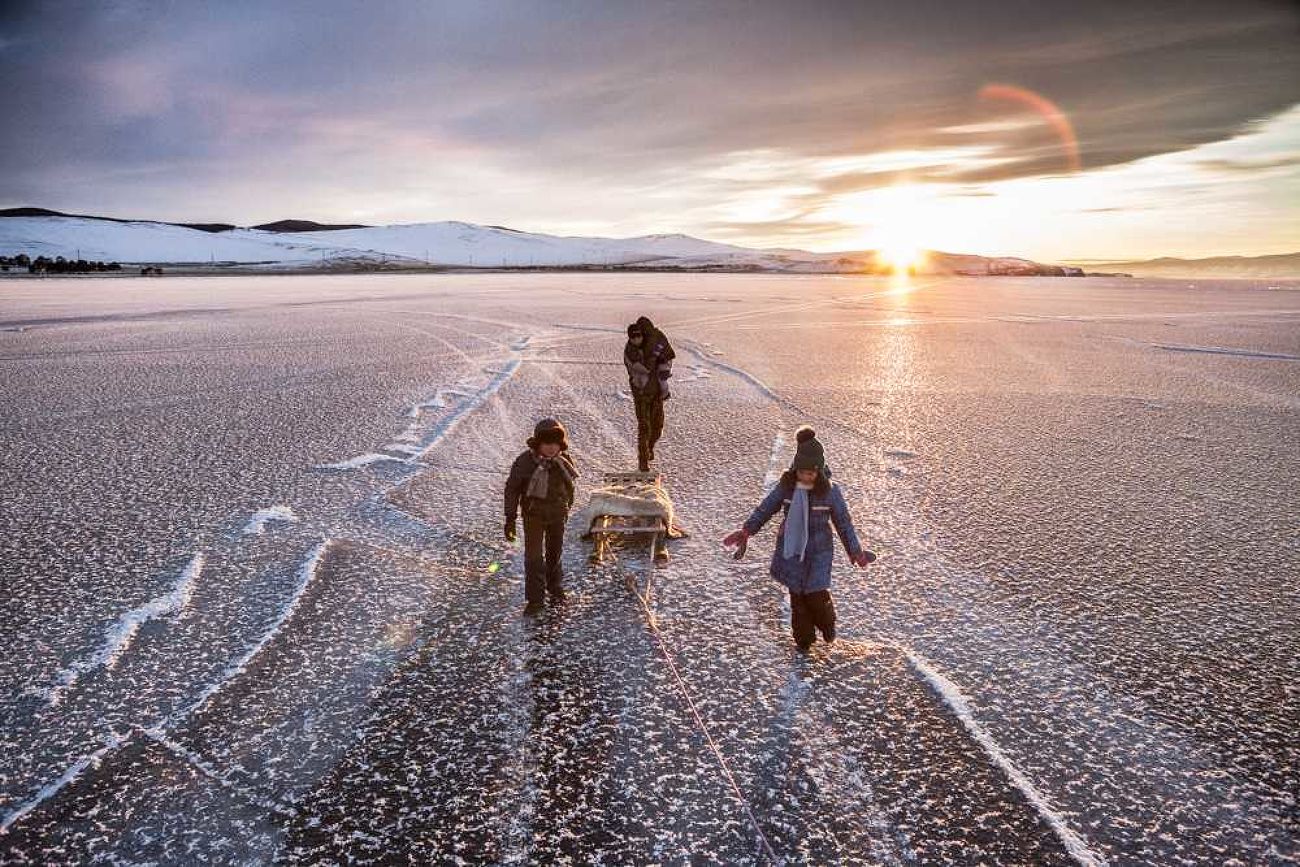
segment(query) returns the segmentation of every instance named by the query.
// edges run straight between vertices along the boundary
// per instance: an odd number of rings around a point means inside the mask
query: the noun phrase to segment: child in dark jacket
[[[638,463],[640,471],[646,472],[654,458],[654,449],[662,435],[665,419],[663,402],[670,397],[669,380],[675,352],[664,334],[647,317],[643,316],[627,327],[628,340],[624,350],[624,361],[629,377],[629,386],[638,421]]]
[[[823,448],[812,428],[802,427],[796,434],[798,448],[791,467],[752,513],[742,527],[726,537],[723,543],[730,547],[743,546],[781,509],[785,512],[771,560],[771,576],[789,590],[792,634],[798,647],[806,651],[815,640],[818,630],[828,644],[835,639],[836,616],[830,590],[834,545],[831,530],[833,526],[852,562],[861,568],[875,560],[875,555],[861,547],[846,503],[838,486],[830,481]]]
[[[511,468],[504,492],[505,525],[504,534],[507,541],[514,542],[517,536],[517,511],[523,511],[524,526],[526,615],[534,615],[542,611],[544,599],[549,596],[552,602],[561,602],[565,598],[561,560],[565,527],[574,498],[577,469],[569,455],[566,431],[555,419],[543,419],[535,425],[534,435],[527,440],[528,449],[517,457]]]

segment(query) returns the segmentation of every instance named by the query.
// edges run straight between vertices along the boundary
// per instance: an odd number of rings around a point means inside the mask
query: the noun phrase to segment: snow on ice
[[[1293,859],[1297,644],[1289,639],[1300,550],[1294,543],[1297,366],[1260,362],[1299,355],[1300,294],[1199,284],[1195,290],[1048,280],[925,281],[905,291],[878,279],[745,276],[505,274],[239,278],[214,295],[203,281],[166,277],[125,296],[85,284],[0,295],[6,329],[0,335],[12,410],[0,424],[13,443],[39,442],[0,508],[12,597],[0,667],[6,748],[0,755],[0,861],[303,862],[467,861],[793,863],[1222,863]],[[566,603],[521,620],[521,552],[500,539],[502,475],[540,416],[564,420],[581,473],[578,506],[603,472],[635,464],[635,424],[620,359],[624,325],[646,313],[685,354],[656,463],[690,534],[657,569],[641,544],[618,545],[608,563],[591,565],[576,527],[565,540]],[[788,596],[765,575],[777,528],[768,526],[738,563],[719,545],[789,464],[800,423],[816,427],[866,545],[888,554],[863,573],[836,556],[837,641],[801,655],[790,646]],[[436,236],[477,256],[559,257],[575,245],[450,224],[439,230],[225,240],[290,245],[278,256],[326,257],[369,238],[417,259]],[[646,242],[654,254],[696,255],[688,239]],[[238,344],[238,364],[212,364],[212,347]],[[1156,345],[1241,349],[1237,352],[1152,352]]]

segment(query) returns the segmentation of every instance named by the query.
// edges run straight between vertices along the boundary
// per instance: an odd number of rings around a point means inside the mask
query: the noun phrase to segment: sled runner
[[[672,504],[657,472],[604,473],[602,487],[593,491],[584,513],[587,530],[583,538],[593,542],[591,562],[602,562],[614,540],[628,541],[643,538],[649,541],[655,563],[662,564],[668,561],[667,540],[684,537],[685,533],[674,523]]]

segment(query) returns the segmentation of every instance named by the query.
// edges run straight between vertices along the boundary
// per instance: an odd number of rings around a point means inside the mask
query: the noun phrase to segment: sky
[[[1290,2],[984,0],[980,2],[533,2],[76,2],[8,3],[0,16],[0,207],[28,205],[117,217],[252,224],[285,218],[377,224],[456,220],[555,234],[621,236],[679,232],[734,244],[827,251],[906,247],[1065,261],[1297,252],[1300,240],[1300,6]]]

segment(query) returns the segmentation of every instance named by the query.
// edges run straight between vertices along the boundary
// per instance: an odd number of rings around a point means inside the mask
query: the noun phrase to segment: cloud
[[[809,220],[806,215],[795,215],[787,218],[760,221],[736,222],[719,221],[707,224],[708,231],[719,237],[733,237],[750,238],[766,236],[781,236],[795,238],[818,238],[831,237],[858,230],[858,226],[846,222]]]
[[[154,58],[124,54],[89,64],[86,68],[87,78],[94,85],[106,113],[126,119],[157,116],[166,112],[174,106],[176,98],[170,79],[171,69],[169,65]]]
[[[1243,173],[1252,174],[1286,168],[1300,166],[1300,154],[1293,154],[1275,158],[1254,160],[1208,159],[1195,162],[1197,167],[1213,172],[1228,173]]]
[[[983,184],[1060,174],[1065,164],[1050,129],[1010,107],[981,104],[975,96],[986,81],[1007,81],[1044,93],[1069,113],[1078,132],[1084,169],[1097,170],[1228,138],[1289,105],[1300,70],[1294,10],[1267,2],[959,4],[828,3],[813,8],[774,2],[679,5],[487,0],[362,5],[324,0],[309,7],[236,1],[222,4],[5,4],[0,30],[10,42],[0,52],[0,114],[21,120],[0,126],[0,204],[42,204],[71,210],[249,222],[288,216],[371,221],[459,218],[559,231],[583,223],[631,233],[674,228],[809,236],[849,225],[815,215],[840,199],[907,182],[942,185],[951,199],[980,199]],[[758,155],[749,178],[712,175],[742,154],[775,155],[765,177]]]

